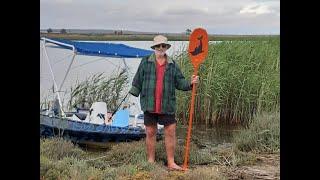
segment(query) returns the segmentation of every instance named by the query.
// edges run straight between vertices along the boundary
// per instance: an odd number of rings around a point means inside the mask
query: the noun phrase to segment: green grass
[[[256,117],[250,125],[250,127],[241,131],[240,133],[234,136],[235,148],[241,151],[248,152],[268,153],[276,153],[280,152],[280,112],[274,113],[263,113]]]
[[[255,115],[261,112],[269,112],[278,111],[280,104],[280,45],[279,38],[271,38],[263,41],[241,41],[223,42],[210,45],[207,57],[199,70],[200,82],[197,88],[197,94],[195,104],[195,109],[194,120],[195,124],[204,124],[208,126],[241,124],[247,126]],[[190,93],[177,91],[177,116],[185,125],[188,119],[191,97]],[[193,69],[189,56],[185,53],[176,58],[186,78],[190,79]]]

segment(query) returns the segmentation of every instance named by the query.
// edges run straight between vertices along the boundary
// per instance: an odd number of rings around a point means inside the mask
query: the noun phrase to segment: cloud
[[[73,0],[40,0],[40,3],[44,3],[57,4],[69,4],[73,2]]]
[[[120,0],[122,1],[114,0],[79,0],[75,1],[69,0],[41,0],[40,7],[40,27],[45,29],[48,28],[65,28],[69,29],[73,28],[92,29],[117,29],[138,31],[151,32],[183,32],[188,28],[204,27],[210,29],[212,33],[222,33],[226,32],[243,33],[259,33],[280,32],[280,8],[279,1],[237,0],[176,0],[162,0],[161,2],[146,0]],[[244,28],[244,24],[249,28]]]
[[[208,10],[209,12],[208,8],[197,8],[190,7],[186,8],[170,8],[164,11],[164,15],[176,15],[180,16],[191,15],[195,16],[200,15],[209,15]]]
[[[258,15],[265,14],[274,14],[278,15],[280,14],[279,10],[280,12],[279,6],[280,6],[278,1],[272,1],[268,0],[270,1],[265,1],[258,3],[251,3],[247,5],[246,5],[241,9],[239,13],[242,14],[254,14]]]
[[[57,3],[72,3],[74,1],[72,0],[56,0]]]
[[[264,5],[249,5],[240,10],[240,14],[247,13],[262,14],[270,13],[271,11],[268,6]]]

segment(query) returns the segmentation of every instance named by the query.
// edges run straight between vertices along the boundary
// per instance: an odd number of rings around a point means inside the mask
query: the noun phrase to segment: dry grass
[[[196,141],[191,141],[190,152],[189,170],[185,172],[177,172],[167,171],[166,166],[166,156],[164,142],[163,140],[158,141],[156,147],[156,163],[151,164],[146,161],[145,140],[113,144],[109,149],[95,152],[89,151],[85,151],[77,146],[68,141],[59,138],[45,139],[40,140],[41,147],[40,160],[40,177],[47,179],[120,179],[128,180],[131,179],[215,179],[228,179],[229,176],[236,176],[231,169],[238,169],[240,174],[247,167],[259,167],[255,165],[260,162],[263,158],[257,153],[261,152],[266,153],[275,152],[279,152],[279,146],[269,146],[271,141],[277,140],[279,130],[277,125],[279,118],[278,114],[268,115],[266,114],[258,116],[254,123],[250,125],[248,129],[244,129],[234,135],[234,143],[210,144],[204,144],[204,140],[199,137]],[[184,148],[184,142],[177,143],[175,158],[177,164],[183,164]],[[275,147],[274,151],[265,151],[265,147]],[[279,162],[276,162],[272,169],[276,169]],[[270,174],[279,173],[275,171]],[[269,129],[268,133],[264,130]],[[251,143],[258,141],[260,143]],[[264,139],[263,142],[258,140]],[[246,173],[254,173],[250,171]]]
[[[141,141],[115,144],[110,150],[103,152],[95,153],[84,151],[66,140],[58,139],[49,139],[41,140],[40,169],[40,176],[46,179],[87,179],[91,178],[96,179],[193,179],[195,176],[203,179],[206,177],[218,178],[223,176],[216,171],[212,171],[208,168],[212,162],[208,162],[208,158],[214,154],[206,155],[197,149],[196,145],[192,144],[190,160],[190,164],[194,164],[198,163],[203,164],[208,164],[209,166],[193,168],[192,166],[187,173],[168,172],[166,168],[166,159],[163,140],[158,142],[156,147],[157,155],[156,163],[151,164],[146,161],[145,142]],[[181,155],[184,148],[183,146],[178,146],[176,157],[178,164],[182,164],[182,157]]]

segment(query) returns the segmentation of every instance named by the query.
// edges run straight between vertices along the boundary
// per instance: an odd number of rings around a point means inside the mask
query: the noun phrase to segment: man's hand
[[[199,76],[192,75],[191,80],[191,84],[199,83]]]

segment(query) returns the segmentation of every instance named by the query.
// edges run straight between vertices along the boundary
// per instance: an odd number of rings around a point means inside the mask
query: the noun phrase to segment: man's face
[[[157,55],[164,56],[166,51],[168,47],[166,44],[158,44],[160,45],[156,45],[155,48],[155,52]]]

